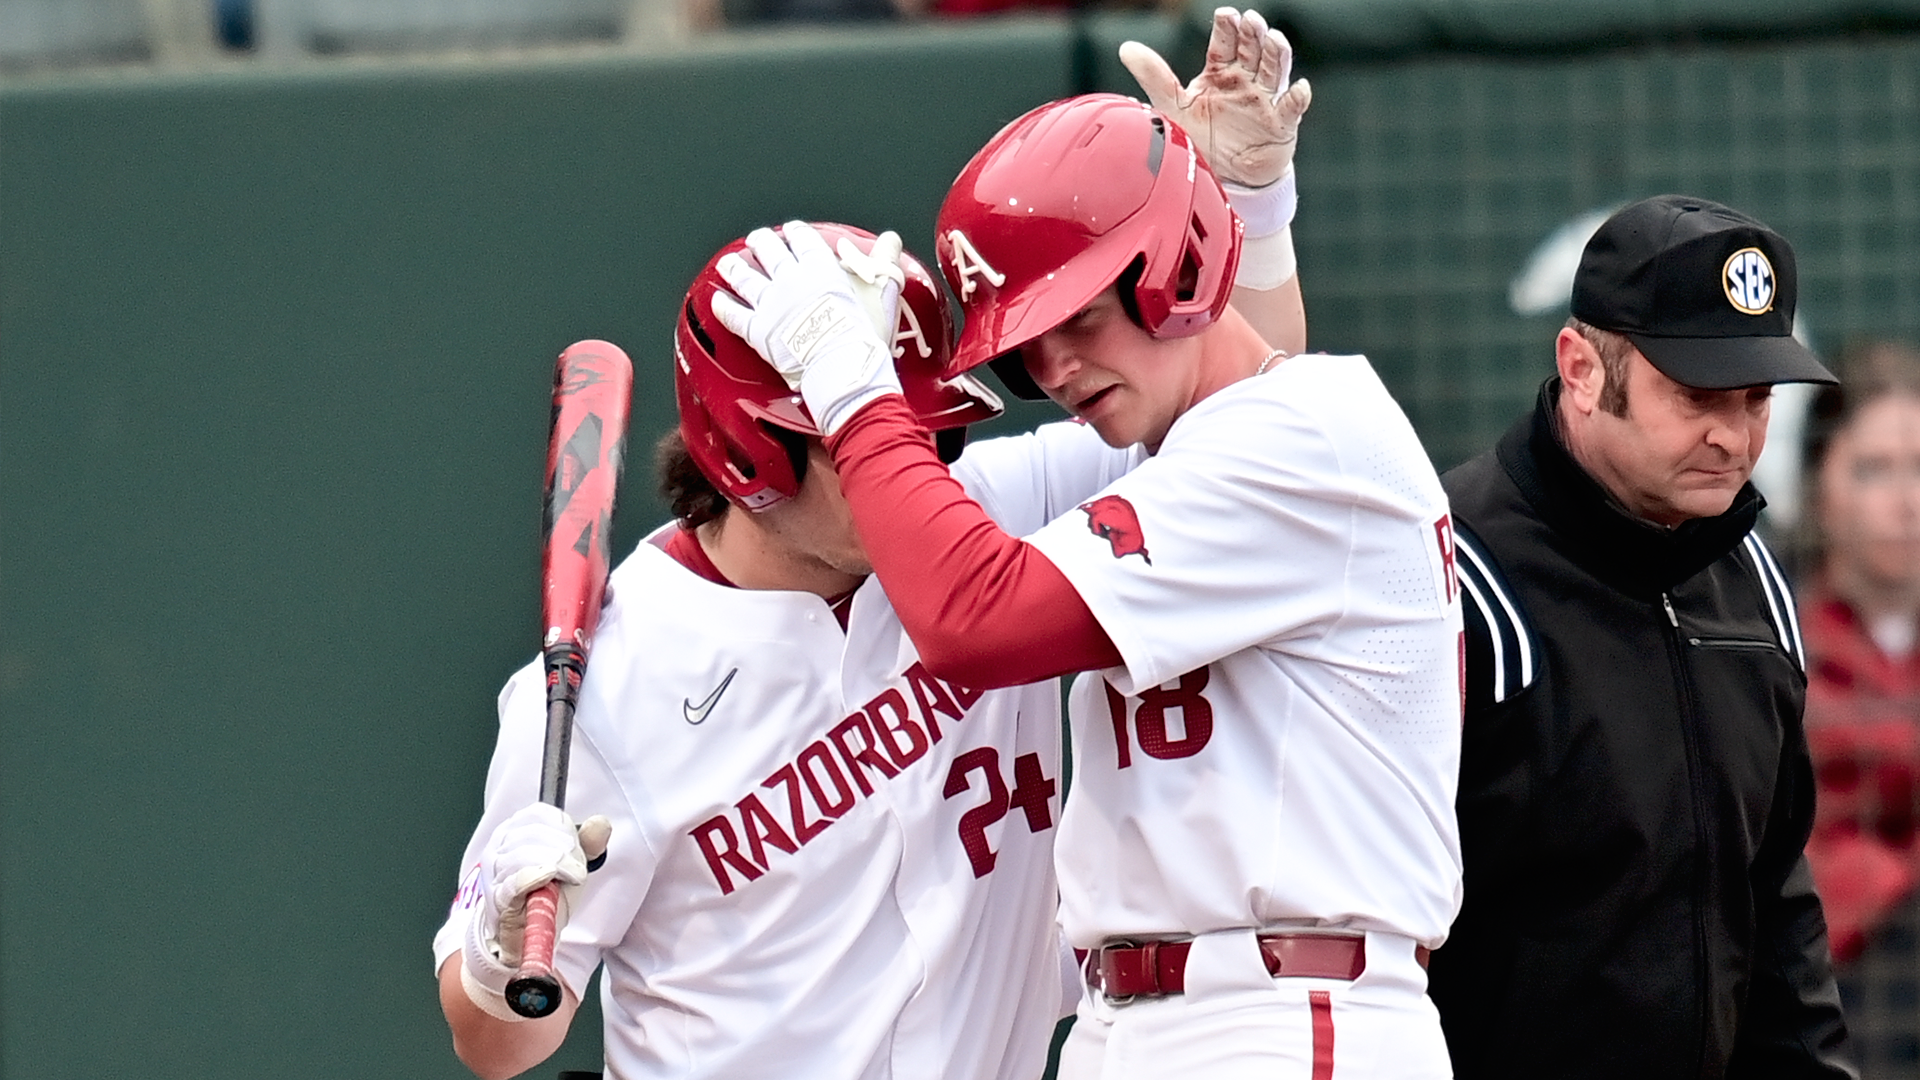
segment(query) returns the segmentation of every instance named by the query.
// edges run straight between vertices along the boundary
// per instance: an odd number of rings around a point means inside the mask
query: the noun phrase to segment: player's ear
[[[1587,338],[1571,327],[1563,327],[1555,342],[1556,368],[1563,385],[1562,393],[1571,407],[1584,414],[1592,412],[1597,407],[1605,381],[1604,366],[1596,348]]]

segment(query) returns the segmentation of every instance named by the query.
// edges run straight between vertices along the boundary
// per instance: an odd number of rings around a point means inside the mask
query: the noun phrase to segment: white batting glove
[[[486,1012],[506,1020],[522,1020],[504,1002],[504,990],[522,961],[528,895],[552,880],[562,884],[555,919],[556,937],[567,921],[573,896],[606,851],[612,826],[606,817],[596,815],[577,826],[563,810],[539,802],[522,808],[496,826],[482,852],[478,884],[482,902],[467,923],[461,981],[470,998]]]
[[[907,276],[899,261],[903,251],[903,243],[898,233],[889,229],[877,235],[870,252],[862,252],[850,238],[841,237],[836,249],[839,263],[847,275],[851,289],[867,313],[882,341],[891,342],[898,327],[898,307]]]
[[[888,343],[896,315],[900,283],[881,271],[860,287],[879,289],[876,311],[856,296],[855,280],[816,230],[804,222],[790,221],[779,230],[755,229],[745,240],[759,267],[735,253],[722,258],[715,267],[734,295],[716,291],[711,306],[716,319],[755,349],[801,394],[823,435],[833,435],[860,407],[885,394],[901,392]],[[896,234],[891,242],[897,255],[899,241]]]
[[[1182,125],[1220,178],[1247,188],[1264,188],[1281,180],[1293,164],[1300,122],[1311,101],[1311,87],[1305,79],[1289,83],[1293,51],[1283,35],[1269,28],[1260,13],[1223,7],[1216,10],[1204,70],[1183,88],[1167,63],[1150,47],[1130,40],[1119,47],[1120,60],[1136,78],[1154,106]]]

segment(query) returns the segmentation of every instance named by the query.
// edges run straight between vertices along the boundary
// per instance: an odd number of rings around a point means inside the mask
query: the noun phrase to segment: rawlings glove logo
[[[834,295],[821,297],[809,310],[795,320],[784,336],[784,344],[789,354],[801,365],[808,363],[813,352],[826,340],[838,334],[841,330],[850,328],[851,322]]]

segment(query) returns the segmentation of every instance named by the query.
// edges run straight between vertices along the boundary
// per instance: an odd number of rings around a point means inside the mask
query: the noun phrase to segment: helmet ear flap
[[[678,323],[674,350],[676,395],[682,439],[697,468],[727,500],[749,509],[760,509],[794,495],[799,487],[790,457],[772,433],[776,426],[758,419],[791,395],[781,378],[742,341],[708,324],[700,308],[721,285],[710,267],[688,292]],[[803,423],[804,414],[794,414]]]
[[[808,437],[799,432],[779,427],[762,421],[759,425],[767,435],[779,444],[784,453],[785,463],[792,478],[791,487],[796,493],[804,483],[808,468],[809,452]]]
[[[1219,316],[1230,296],[1242,246],[1240,240],[1245,226],[1229,206],[1223,205],[1225,213],[1207,214],[1198,205],[1189,217],[1187,235],[1176,280],[1176,299],[1173,309],[1175,315],[1186,317],[1203,314],[1209,323]],[[1212,235],[1215,228],[1227,234],[1220,237]],[[1206,197],[1196,192],[1196,204]]]
[[[1156,337],[1184,337],[1202,331],[1219,317],[1229,302],[1241,249],[1240,236],[1243,226],[1216,187],[1194,186],[1192,202],[1179,243],[1158,245],[1147,258],[1155,261],[1140,263],[1139,286],[1133,290],[1139,310],[1136,321]]]

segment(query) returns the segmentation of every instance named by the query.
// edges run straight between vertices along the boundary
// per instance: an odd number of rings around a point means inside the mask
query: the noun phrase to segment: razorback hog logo
[[[1088,525],[1091,532],[1107,540],[1116,559],[1137,553],[1149,566],[1151,562],[1137,514],[1133,506],[1123,497],[1110,494],[1079,506],[1089,517]]]

